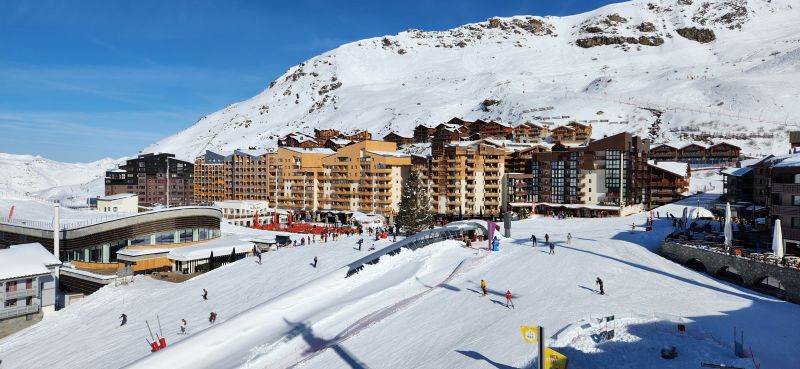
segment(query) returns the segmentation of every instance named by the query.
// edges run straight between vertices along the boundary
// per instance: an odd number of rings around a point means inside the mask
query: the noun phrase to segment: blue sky
[[[360,39],[398,33],[407,29],[440,30],[497,16],[522,15],[568,15],[590,10],[613,1],[582,0],[518,1],[513,0],[337,1],[333,0],[255,1],[187,1],[145,0],[51,1],[3,0],[0,4],[0,152],[39,155],[61,161],[92,161],[100,158],[133,155],[146,145],[189,126],[202,116],[258,93],[291,66],[341,44]]]

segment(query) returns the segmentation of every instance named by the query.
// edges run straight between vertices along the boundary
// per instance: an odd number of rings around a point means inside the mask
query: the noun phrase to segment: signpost
[[[520,326],[521,333],[526,344],[532,344],[536,343],[538,348],[537,369],[567,369],[568,361],[566,356],[548,347],[544,347],[544,331],[542,326],[524,326]]]

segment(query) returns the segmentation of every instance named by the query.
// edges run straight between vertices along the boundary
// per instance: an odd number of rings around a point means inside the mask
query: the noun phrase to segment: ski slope
[[[544,325],[547,337],[558,333],[550,344],[569,356],[574,368],[684,368],[701,360],[753,368],[751,362],[733,357],[730,337],[734,326],[744,330],[746,340],[764,369],[798,369],[793,345],[800,341],[800,307],[700,274],[662,258],[653,251],[670,228],[667,220],[657,220],[655,232],[631,231],[631,223],[644,224],[644,214],[625,218],[556,220],[549,217],[513,222],[512,238],[501,241],[501,252],[468,249],[451,240],[414,251],[405,250],[345,279],[346,264],[366,255],[354,249],[357,238],[265,253],[263,266],[250,257],[178,285],[139,277],[133,285],[103,288],[83,301],[58,312],[33,327],[0,341],[0,356],[5,368],[104,368],[128,366],[134,368],[413,368],[528,367],[533,357],[532,347],[523,344],[518,327],[524,324]],[[618,340],[599,344],[590,339],[590,331],[575,330],[583,322],[608,315],[618,316]],[[158,314],[170,347],[152,355],[147,349],[145,318],[154,326]],[[548,255],[544,247],[531,248],[530,235],[534,232],[541,241],[546,232],[557,245],[554,255]],[[678,346],[681,360],[663,361],[657,352],[665,343]],[[607,296],[595,294],[594,278],[603,278]],[[189,336],[177,335],[180,318],[189,320]],[[515,294],[515,310],[504,307],[507,288]],[[479,297],[479,280],[486,279],[491,295]],[[688,335],[677,335],[674,330],[676,321],[687,323]],[[680,214],[684,205],[669,205],[658,210]],[[119,328],[118,316],[126,312],[129,324]],[[211,310],[219,314],[216,325],[206,321]],[[227,226],[226,230],[251,234],[256,231]],[[309,266],[314,255],[320,257],[319,269]],[[209,301],[201,301],[202,288],[209,289]],[[565,244],[566,233],[573,232],[572,245]],[[689,198],[684,204],[692,208],[698,201]],[[390,242],[378,241],[378,250]]]

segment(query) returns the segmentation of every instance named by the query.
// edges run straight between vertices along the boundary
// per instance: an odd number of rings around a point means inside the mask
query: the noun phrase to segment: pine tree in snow
[[[404,181],[402,191],[398,214],[395,220],[397,226],[407,233],[412,234],[431,227],[434,222],[433,215],[430,208],[430,196],[423,186],[417,172],[412,171],[407,179]]]

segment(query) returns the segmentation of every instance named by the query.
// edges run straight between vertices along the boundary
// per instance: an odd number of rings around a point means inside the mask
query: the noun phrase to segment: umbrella
[[[780,219],[776,219],[774,227],[774,233],[772,241],[772,249],[775,257],[780,258],[784,258],[784,253],[783,240]]]
[[[726,248],[730,248],[732,245],[733,238],[731,220],[731,213],[730,204],[726,203],[725,221],[724,228],[724,239],[725,239],[724,243]]]

